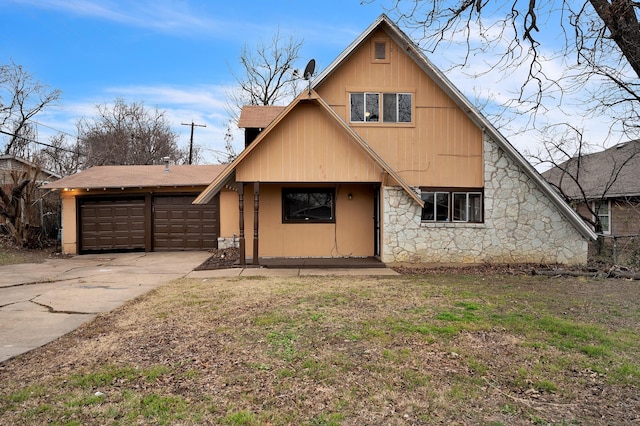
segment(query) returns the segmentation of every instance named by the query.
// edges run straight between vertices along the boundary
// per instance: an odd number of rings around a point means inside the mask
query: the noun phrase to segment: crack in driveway
[[[73,311],[57,310],[54,308],[48,305],[41,303],[32,300],[41,295],[38,295],[28,301],[36,305],[46,308],[49,312],[50,313],[58,314],[81,315],[96,315],[99,313],[97,312],[81,312]]]

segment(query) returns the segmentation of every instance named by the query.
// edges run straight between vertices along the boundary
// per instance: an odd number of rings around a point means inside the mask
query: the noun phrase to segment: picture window
[[[283,207],[283,223],[323,223],[327,222],[331,223],[335,222],[335,192],[333,188],[285,188],[282,193]]]

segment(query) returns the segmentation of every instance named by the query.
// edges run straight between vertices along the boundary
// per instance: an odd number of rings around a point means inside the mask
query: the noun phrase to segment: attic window
[[[372,40],[371,45],[371,61],[375,63],[390,63],[389,46],[389,39],[376,39]]]

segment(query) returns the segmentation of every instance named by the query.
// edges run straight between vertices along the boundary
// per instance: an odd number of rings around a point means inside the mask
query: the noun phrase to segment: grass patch
[[[349,277],[309,277],[207,280],[180,280],[161,288],[111,314],[100,316],[84,328],[38,350],[6,363],[0,371],[0,413],[6,424],[212,424],[235,425],[289,424],[307,425],[449,423],[454,424],[595,424],[601,421],[597,413],[606,411],[612,424],[629,423],[627,406],[640,389],[640,289],[623,281],[608,289],[596,280],[566,280],[511,276],[431,275],[387,278]],[[82,359],[82,368],[73,368]],[[605,315],[615,307],[615,315]]]

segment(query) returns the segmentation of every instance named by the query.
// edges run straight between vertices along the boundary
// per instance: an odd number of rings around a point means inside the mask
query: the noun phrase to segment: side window
[[[443,222],[468,222],[479,223],[483,222],[483,196],[482,192],[458,192],[430,191],[426,190],[422,192],[421,197],[424,202],[421,218],[422,221]]]

